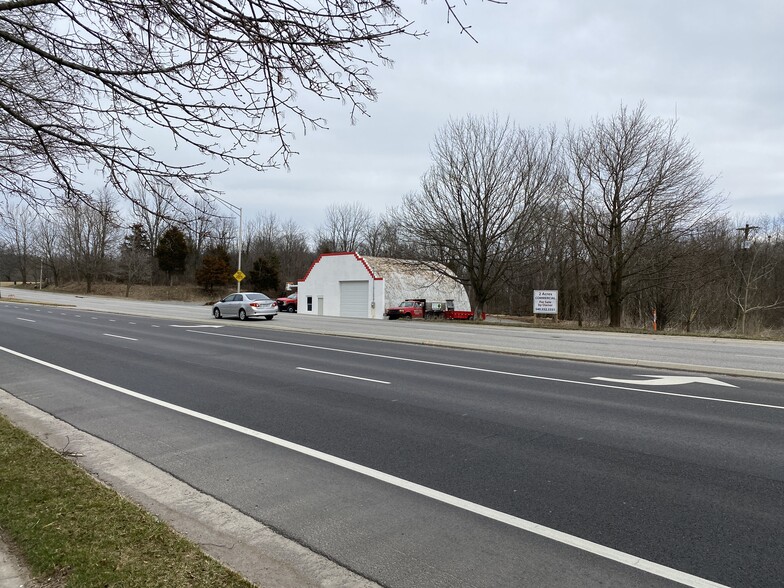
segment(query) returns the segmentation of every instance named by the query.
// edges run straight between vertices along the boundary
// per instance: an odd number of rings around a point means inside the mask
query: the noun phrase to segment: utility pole
[[[751,242],[748,237],[751,231],[759,229],[759,226],[750,226],[747,222],[744,227],[735,229],[743,232],[743,240],[741,244],[742,253],[741,270],[741,280],[737,297],[738,311],[736,317],[736,325],[740,321],[741,334],[745,334],[745,319],[748,306],[748,300],[750,285],[750,275],[747,280],[746,271],[748,251],[751,247]]]
[[[743,231],[744,235],[743,237],[742,248],[743,250],[747,250],[751,247],[751,243],[749,240],[749,234],[752,230],[756,230],[760,228],[759,226],[751,226],[746,222],[745,227],[737,228],[736,231]]]

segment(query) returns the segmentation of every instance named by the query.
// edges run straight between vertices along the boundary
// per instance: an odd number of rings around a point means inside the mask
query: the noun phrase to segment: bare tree
[[[207,250],[211,250],[217,248],[221,248],[227,252],[232,252],[236,256],[238,229],[238,220],[224,216],[213,217],[211,221],[207,226],[208,230],[205,234],[202,246]],[[243,238],[243,243],[239,245],[243,247],[243,257],[247,257],[247,240]]]
[[[781,236],[784,232],[784,225],[777,226],[768,218],[760,221],[768,226],[750,225],[746,223],[745,227],[738,229],[742,234],[738,240],[739,246],[733,258],[733,263],[739,283],[737,291],[729,290],[729,296],[738,311],[737,329],[742,335],[746,335],[748,316],[753,313],[784,308],[784,268],[784,240]]]
[[[569,131],[567,139],[566,157],[569,169],[566,191],[572,225],[589,258],[593,278],[601,287],[607,302],[611,327],[621,326],[624,299],[665,269],[674,250],[667,246],[691,232],[714,213],[721,201],[711,190],[713,181],[702,174],[702,164],[687,139],[676,137],[676,122],[649,117],[642,102],[633,110],[623,107],[609,119],[597,119],[587,128]]]
[[[132,189],[131,210],[133,219],[141,225],[150,242],[150,247],[154,253],[161,235],[168,222],[179,219],[178,211],[173,205],[173,195],[171,190],[165,183],[153,183],[148,185],[140,181],[135,183]]]
[[[535,231],[539,211],[553,194],[558,176],[558,143],[554,129],[540,130],[520,129],[508,120],[502,121],[496,116],[481,118],[469,116],[461,120],[452,120],[439,132],[431,149],[433,163],[423,178],[421,191],[404,197],[398,221],[412,247],[417,247],[422,260],[442,263],[455,273],[469,289],[476,317],[481,314],[512,265],[523,257],[524,237]]]
[[[234,219],[221,215],[216,208],[220,205],[214,200],[200,195],[196,195],[188,200],[189,206],[185,207],[178,223],[186,236],[189,246],[189,258],[186,270],[189,276],[193,276],[197,267],[201,266],[201,257],[207,249],[213,246],[221,246],[227,249],[231,246],[230,241],[234,241],[237,229]]]
[[[46,216],[41,215],[36,223],[35,230],[35,246],[43,262],[47,269],[47,273],[51,278],[55,286],[59,286],[61,273],[64,265],[63,223],[62,219],[55,215],[50,214]]]
[[[365,244],[367,255],[379,257],[390,257],[400,259],[408,259],[416,256],[411,250],[408,244],[404,242],[398,220],[401,211],[391,207],[384,213],[378,216],[375,220],[370,222],[363,232],[362,239]]]
[[[259,275],[250,272],[257,271],[255,267],[260,259],[266,262],[274,262],[275,272],[280,274],[279,280],[288,281],[295,281],[303,275],[313,258],[313,254],[308,245],[307,233],[293,220],[281,221],[275,213],[260,213],[250,220],[243,229],[243,258],[249,265],[253,262],[254,270],[248,270],[249,276]]]
[[[70,259],[79,279],[86,282],[87,292],[91,292],[94,282],[108,271],[111,254],[119,233],[118,214],[114,195],[107,189],[103,189],[91,203],[79,202],[63,209],[64,225],[64,240]]]
[[[314,258],[314,252],[309,248],[307,234],[294,220],[290,219],[279,226],[279,239],[276,250],[280,265],[280,272],[281,280],[285,282],[293,282],[302,278]]]
[[[335,252],[350,252],[362,250],[365,245],[363,237],[369,227],[373,222],[373,215],[370,209],[358,202],[347,204],[332,204],[325,211],[325,220],[316,232],[316,241],[319,245],[320,249]]]
[[[245,253],[249,259],[255,259],[262,256],[267,256],[275,252],[277,247],[277,243],[281,237],[281,232],[280,221],[275,213],[258,213],[244,228]]]
[[[391,37],[417,35],[394,0],[291,2],[275,0],[248,0],[241,2],[202,0],[172,0],[164,3],[121,0],[7,0],[0,3],[0,144],[0,194],[21,197],[38,206],[50,200],[91,200],[79,180],[85,168],[105,170],[106,180],[120,193],[134,201],[135,196],[128,188],[137,179],[168,186],[175,195],[203,194],[209,190],[209,177],[221,171],[201,161],[213,158],[221,168],[240,163],[258,171],[286,163],[292,151],[289,140],[297,129],[326,128],[325,120],[303,109],[302,94],[349,103],[352,117],[367,113],[367,102],[378,98],[372,79],[373,68],[390,62],[384,52]],[[173,145],[185,149],[189,162],[179,165],[157,152],[144,134],[151,131],[159,140],[161,129]],[[255,150],[261,139],[271,146],[267,152]],[[448,13],[455,18],[454,7],[445,0]]]
[[[0,281],[10,281],[12,278],[12,270],[14,263],[14,257],[10,252],[6,245],[0,240]]]
[[[17,202],[6,201],[4,207],[0,212],[0,241],[3,241],[16,261],[16,267],[23,283],[27,283],[28,277],[34,257],[34,236],[35,214],[24,202],[16,201]]]

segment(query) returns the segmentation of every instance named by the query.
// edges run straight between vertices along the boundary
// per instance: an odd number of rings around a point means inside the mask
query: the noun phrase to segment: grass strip
[[[144,510],[94,479],[75,464],[0,416],[0,526],[16,544],[36,577],[58,575],[67,579],[67,587],[225,587],[249,588],[253,585],[206,555],[200,549]]]

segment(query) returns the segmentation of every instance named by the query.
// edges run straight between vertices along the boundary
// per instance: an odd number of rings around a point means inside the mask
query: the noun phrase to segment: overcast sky
[[[730,214],[744,216],[784,213],[784,3],[780,0],[662,0],[642,3],[625,0],[510,0],[506,6],[473,0],[468,7],[454,0],[464,24],[470,24],[478,45],[447,21],[443,1],[431,0],[423,7],[418,0],[399,0],[408,18],[431,33],[425,39],[393,38],[388,55],[395,60],[394,68],[378,68],[374,77],[381,98],[370,106],[370,118],[361,118],[352,127],[347,107],[316,104],[319,113],[328,119],[329,129],[296,137],[290,171],[276,170],[258,174],[235,168],[215,181],[225,198],[242,207],[247,220],[260,212],[275,212],[281,220],[293,219],[309,232],[322,221],[324,209],[332,203],[362,202],[378,214],[398,202],[405,193],[417,190],[420,178],[430,165],[429,148],[437,131],[451,118],[497,113],[525,127],[583,125],[595,117],[611,117],[624,104],[632,107],[645,100],[649,115],[677,119],[679,134],[688,137],[703,160],[705,175],[717,176],[716,191],[725,194]]]

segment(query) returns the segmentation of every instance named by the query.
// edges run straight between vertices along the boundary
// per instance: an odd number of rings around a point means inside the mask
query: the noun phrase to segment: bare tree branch
[[[389,39],[402,35],[420,36],[393,0],[319,0],[315,1],[249,0],[238,3],[222,0],[11,0],[0,3],[0,193],[20,197],[36,207],[52,201],[90,201],[84,177],[98,171],[122,195],[136,203],[131,186],[140,180],[168,187],[168,195],[184,197],[209,193],[211,176],[239,163],[257,171],[287,165],[293,151],[291,140],[295,131],[326,127],[326,121],[303,107],[303,94],[348,103],[352,119],[368,113],[367,103],[377,99],[372,77],[373,69],[390,62],[385,53]],[[167,144],[186,153],[175,161],[164,151]],[[445,0],[449,15],[456,19],[454,7]]]

